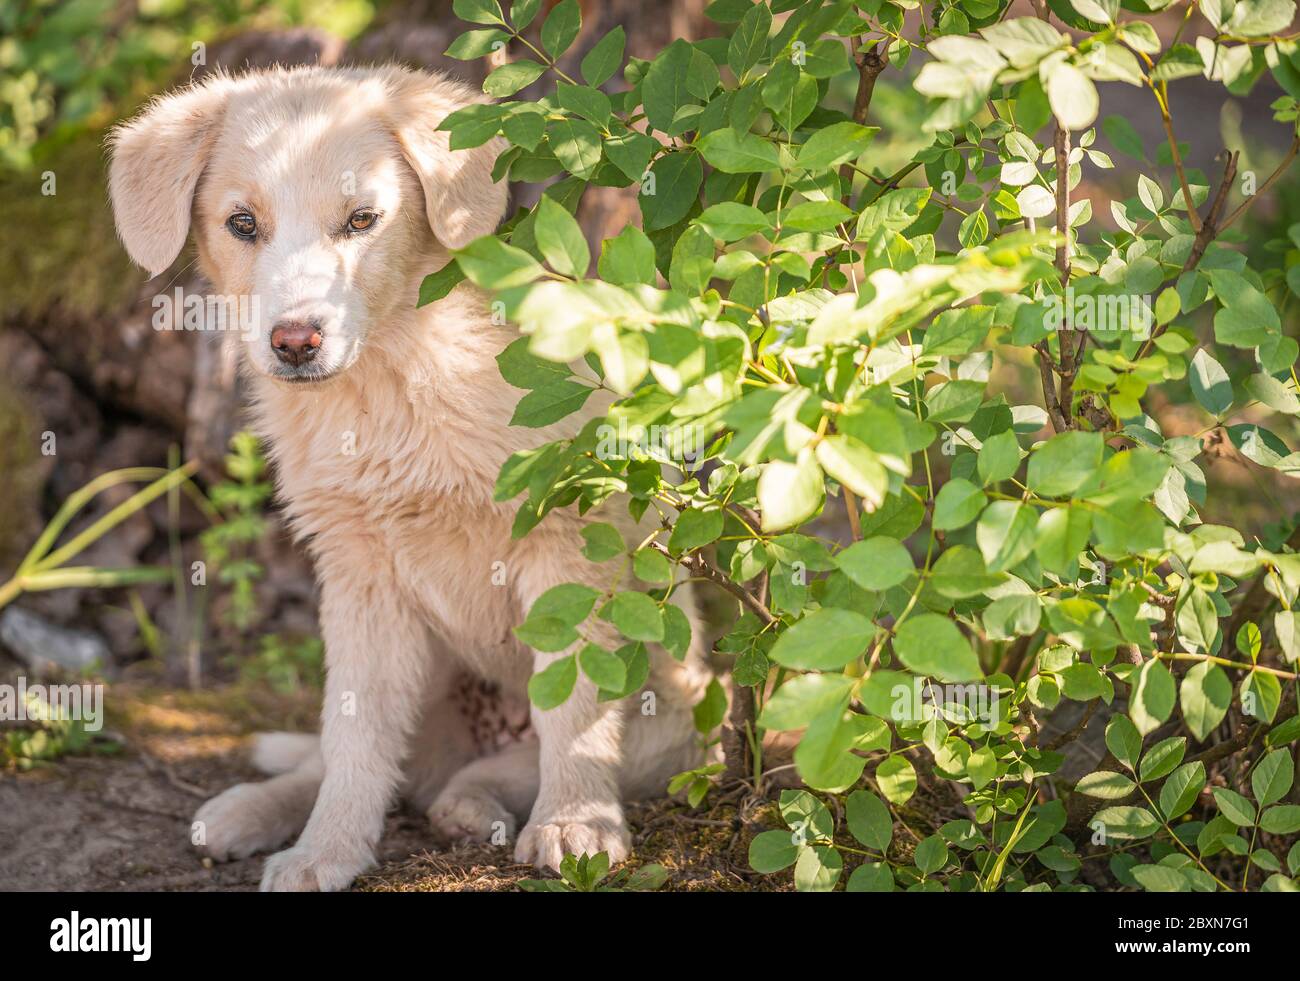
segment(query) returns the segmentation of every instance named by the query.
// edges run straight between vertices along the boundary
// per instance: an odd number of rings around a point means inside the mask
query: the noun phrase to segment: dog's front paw
[[[331,892],[346,889],[357,877],[375,864],[372,856],[366,851],[321,847],[299,841],[295,846],[275,854],[267,860],[260,886],[262,892]]]
[[[234,786],[206,802],[195,814],[192,827],[192,842],[200,852],[218,862],[245,858],[257,852],[270,850],[283,844],[294,836],[301,828],[283,802],[277,801],[262,785],[245,783]]]
[[[517,861],[557,871],[564,856],[569,853],[576,856],[606,853],[612,866],[626,859],[630,852],[630,835],[620,813],[617,818],[606,817],[571,820],[530,821],[520,834],[515,851]]]
[[[448,843],[467,842],[488,842],[494,844],[504,844],[513,838],[516,828],[515,818],[490,792],[477,790],[462,792],[450,788],[441,794],[426,813],[438,838]]]

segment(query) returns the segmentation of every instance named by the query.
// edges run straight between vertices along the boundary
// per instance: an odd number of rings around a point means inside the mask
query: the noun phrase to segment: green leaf
[[[796,526],[813,516],[822,505],[824,492],[822,472],[812,454],[806,450],[800,453],[796,462],[772,461],[765,466],[758,482],[757,493],[761,516],[761,527],[764,532],[779,531]]]
[[[1106,728],[1105,739],[1107,747],[1116,758],[1131,769],[1135,769],[1142,746],[1142,735],[1130,720],[1124,716],[1117,715],[1112,717]]]
[[[1081,507],[1061,507],[1044,511],[1038,520],[1035,552],[1041,564],[1049,571],[1061,574],[1067,570],[1087,544],[1091,527],[1091,515]]]
[[[712,166],[726,173],[760,173],[778,169],[779,161],[775,146],[752,133],[738,133],[729,127],[708,133],[697,145],[702,155]]]
[[[994,308],[986,306],[968,306],[940,313],[926,330],[922,339],[922,353],[929,355],[965,355],[983,343],[993,323]]]
[[[1026,485],[1036,493],[1047,497],[1067,496],[1080,488],[1100,468],[1104,444],[1100,433],[1073,430],[1055,435],[1035,450],[1029,458]]]
[[[463,248],[452,252],[460,268],[470,280],[479,286],[489,290],[496,290],[528,284],[544,274],[543,268],[527,252],[505,243],[494,236],[484,236],[471,242]]]
[[[1190,890],[1190,884],[1186,876],[1177,869],[1162,865],[1140,864],[1133,867],[1129,873],[1147,892],[1184,892]]]
[[[1171,464],[1169,457],[1139,446],[1126,451],[1113,454],[1091,478],[1080,488],[1075,496],[1105,508],[1118,503],[1130,502],[1149,497],[1161,484]]]
[[[537,62],[526,59],[521,59],[500,66],[493,70],[483,82],[483,92],[496,98],[507,98],[531,84],[544,73],[545,67]]]
[[[1227,788],[1214,788],[1213,794],[1221,814],[1236,826],[1241,827],[1250,827],[1254,825],[1256,820],[1256,813],[1254,805],[1245,797]]]
[[[557,272],[579,278],[585,276],[590,262],[590,252],[584,235],[578,223],[566,209],[549,196],[543,195],[537,205],[534,228],[537,244],[546,260]]]
[[[828,892],[832,890],[842,871],[843,860],[838,851],[832,847],[817,845],[801,849],[796,862],[794,877],[797,892]]]
[[[1041,601],[1035,594],[1014,594],[1002,596],[989,605],[983,612],[982,619],[986,632],[991,639],[1009,640],[1015,637],[1030,635],[1036,631],[1041,620]]]
[[[636,552],[634,556],[634,573],[642,582],[657,584],[665,584],[672,581],[672,567],[668,560],[662,553],[647,547]]]
[[[857,841],[868,848],[885,853],[892,839],[893,831],[892,817],[887,806],[875,795],[861,789],[851,792],[846,801],[846,820],[849,831]]]
[[[884,590],[901,583],[914,572],[914,565],[911,555],[901,543],[891,538],[877,537],[855,543],[833,557],[835,564],[856,583],[865,589],[877,591]]]
[[[727,242],[732,242],[771,228],[771,222],[761,210],[752,206],[730,201],[709,206],[695,221],[714,238]]]
[[[551,382],[568,377],[569,372],[567,366],[539,358],[529,352],[529,337],[520,337],[511,342],[496,358],[497,365],[503,378],[514,387],[529,390],[539,388]]]
[[[1030,555],[1034,548],[1037,513],[1034,508],[1019,501],[993,501],[985,510],[979,520],[976,530],[976,540],[989,571],[996,572],[1013,568]]]
[[[627,669],[623,660],[616,655],[594,644],[587,643],[578,654],[578,662],[583,672],[598,688],[608,691],[621,691],[627,683]]]
[[[610,98],[603,92],[589,86],[575,85],[561,82],[556,85],[556,98],[562,108],[584,118],[600,129],[609,123],[612,113],[612,104]]]
[[[807,201],[796,205],[784,213],[781,219],[783,228],[798,231],[830,231],[855,217],[855,213],[838,201],[828,200],[826,201]]]
[[[960,682],[977,680],[984,677],[979,662],[969,643],[950,618],[930,613],[923,613],[908,618],[898,629],[894,638],[894,648],[903,664],[917,674],[932,677],[945,682]]]
[[[636,641],[657,642],[664,639],[664,620],[659,606],[649,595],[638,591],[621,591],[602,609],[601,616],[615,625],[628,639]]]
[[[815,789],[833,793],[841,793],[857,782],[865,766],[865,758],[851,753],[858,735],[873,723],[884,724],[867,717],[845,712],[838,706],[812,720],[795,750],[794,759],[799,774],[806,784]]]
[[[960,478],[952,478],[941,487],[935,501],[933,524],[936,530],[954,530],[965,526],[975,519],[983,510],[988,500],[982,491],[970,482]]]
[[[452,260],[438,271],[427,276],[422,280],[417,301],[418,308],[446,297],[454,288],[467,278],[456,261]]]
[[[1171,821],[1180,816],[1192,807],[1206,783],[1206,774],[1204,764],[1199,761],[1185,764],[1174,771],[1162,786],[1159,798],[1160,809],[1166,820]]]
[[[1099,821],[1103,827],[1107,837],[1120,840],[1134,840],[1148,837],[1155,833],[1161,826],[1157,818],[1146,808],[1131,806],[1115,806],[1104,809],[1096,814],[1090,824],[1095,826]]]
[[[588,84],[594,87],[602,86],[617,71],[623,60],[626,39],[624,29],[620,24],[604,36],[583,58],[580,65],[580,72]]]
[[[530,614],[529,618],[522,624],[514,628],[513,632],[519,640],[533,649],[546,652],[555,652],[565,650],[579,638],[573,626],[564,622],[556,617]]]
[[[892,871],[889,865],[883,862],[865,862],[856,868],[850,877],[846,886],[846,892],[893,892],[895,884]]]
[[[541,39],[543,47],[553,59],[557,59],[567,50],[579,33],[581,26],[581,10],[577,0],[562,0],[551,11],[543,23],[541,30]]]
[[[1180,686],[1180,701],[1184,720],[1198,741],[1203,741],[1222,721],[1231,703],[1233,691],[1231,682],[1225,672],[1217,665],[1207,661],[1202,661],[1195,665],[1184,677]]]
[[[1077,131],[1088,129],[1096,119],[1099,107],[1099,98],[1095,85],[1085,74],[1068,62],[1060,61],[1052,68],[1046,79],[1046,89],[1051,109],[1062,127]]]
[[[726,714],[727,706],[727,698],[725,692],[717,678],[712,678],[709,683],[704,696],[694,708],[694,724],[697,731],[706,736],[721,724]]]
[[[825,437],[817,443],[814,451],[816,460],[828,474],[859,496],[865,507],[872,511],[884,501],[888,486],[888,474],[879,455],[864,443],[849,435],[837,434]]]
[[[683,660],[690,649],[692,641],[692,630],[690,622],[685,613],[675,603],[669,602],[663,607],[664,631],[663,647],[678,661]],[[738,677],[733,671],[733,678]]]
[[[460,60],[471,60],[485,56],[496,50],[498,45],[503,45],[509,41],[509,35],[499,29],[481,29],[468,31],[458,37],[444,52],[446,56]]]
[[[1278,805],[1267,809],[1262,812],[1259,819],[1259,825],[1262,830],[1268,833],[1282,835],[1288,835],[1300,831],[1300,806],[1294,805]]]
[[[552,151],[565,169],[575,176],[585,180],[591,177],[600,163],[602,154],[600,133],[592,124],[584,119],[567,117],[547,123],[547,139]]]
[[[652,188],[649,182],[642,185],[640,200],[644,219],[643,227],[649,232],[669,227],[685,217],[696,200],[703,180],[703,168],[699,154],[682,151],[662,155],[649,170],[654,179]]]
[[[947,863],[950,853],[946,842],[939,835],[935,834],[927,837],[918,843],[912,859],[923,875],[928,875],[938,871]]]
[[[616,285],[629,286],[639,284],[655,286],[656,278],[653,243],[637,226],[629,225],[618,236],[604,240],[598,262],[598,274],[602,280]]]
[[[1280,800],[1290,791],[1294,778],[1294,766],[1290,748],[1279,748],[1267,754],[1256,766],[1251,775],[1251,784],[1253,793],[1260,806],[1264,807]]]
[[[1223,368],[1203,347],[1197,351],[1191,362],[1188,373],[1188,381],[1196,401],[1207,411],[1220,418],[1233,404],[1233,390],[1227,373]]]
[[[931,424],[937,425],[941,423],[962,422],[967,421],[978,409],[983,396],[984,383],[979,381],[963,379],[940,383],[928,392],[925,399],[929,412],[927,419]]]
[[[508,141],[531,152],[537,149],[545,134],[545,116],[538,112],[526,111],[517,111],[503,118],[501,125],[502,133]]]
[[[1252,671],[1243,678],[1239,691],[1243,710],[1247,715],[1265,722],[1272,722],[1278,710],[1281,699],[1281,686],[1276,676],[1265,672]]]
[[[581,534],[585,543],[582,552],[591,562],[604,562],[624,553],[627,548],[620,533],[613,525],[602,522],[595,522],[582,527]]]
[[[1163,663],[1157,659],[1145,661],[1137,675],[1130,698],[1128,713],[1138,730],[1144,735],[1154,730],[1169,717],[1175,704],[1176,692],[1173,677]]]
[[[1186,749],[1186,737],[1170,737],[1155,744],[1143,757],[1140,769],[1140,779],[1143,783],[1159,779],[1171,772],[1181,763]]]
[[[1122,774],[1110,771],[1097,771],[1081,778],[1075,788],[1077,792],[1102,799],[1122,799],[1132,793],[1136,786],[1135,782]]]
[[[566,701],[572,691],[577,679],[577,663],[574,655],[568,655],[551,663],[542,671],[533,675],[528,682],[528,693],[531,702],[543,711],[552,709]]]
[[[971,779],[974,789],[979,790],[994,780],[997,775],[997,761],[996,756],[990,747],[986,746],[973,752],[966,762],[967,776]]]
[[[1092,664],[1080,662],[1072,664],[1059,672],[1063,694],[1072,700],[1089,701],[1099,697],[1109,699],[1113,689],[1106,677]]]
[[[576,626],[587,618],[601,594],[597,589],[578,583],[564,583],[549,589],[536,599],[529,611],[528,620],[537,617],[552,617],[569,626]]]
[[[875,778],[880,791],[889,802],[902,806],[913,794],[917,785],[915,769],[909,760],[901,756],[890,756],[877,767]]]
[[[772,830],[759,833],[750,842],[748,856],[751,867],[761,873],[771,873],[780,871],[794,864],[798,858],[800,849],[795,843],[793,835],[787,830]]]
[[[667,133],[671,130],[676,114],[681,107],[690,103],[692,99],[687,83],[694,50],[688,41],[678,39],[658,54],[647,70],[641,83],[643,104],[647,120],[654,129]]]
[[[840,669],[863,653],[875,634],[876,626],[870,619],[853,611],[837,608],[824,608],[810,613],[779,636],[770,653],[771,660],[788,667],[803,670],[828,671]]]
[[[762,728],[779,731],[798,729],[809,725],[814,718],[846,703],[848,695],[854,684],[854,679],[841,675],[811,673],[793,677],[784,681],[764,706],[758,722]]]
[[[470,23],[496,25],[501,25],[505,23],[499,3],[495,0],[453,0],[453,13],[460,19]]]
[[[728,45],[727,62],[737,79],[742,79],[750,69],[763,58],[772,22],[772,16],[765,3],[758,3],[748,10],[732,34]]]
[[[809,170],[823,170],[836,167],[861,155],[867,149],[874,137],[879,131],[879,127],[869,127],[848,121],[841,121],[819,129],[799,148],[796,160],[797,166]]]
[[[668,544],[669,550],[676,554],[706,545],[716,540],[723,532],[725,520],[724,512],[717,507],[706,510],[690,508],[681,512],[676,520]]]
[[[591,387],[570,379],[563,378],[547,383],[525,395],[516,406],[510,425],[536,428],[547,426],[564,418],[581,408],[593,391]]]

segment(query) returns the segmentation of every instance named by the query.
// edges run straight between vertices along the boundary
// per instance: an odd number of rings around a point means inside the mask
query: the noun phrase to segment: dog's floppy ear
[[[118,234],[131,258],[154,277],[167,269],[183,248],[187,237],[195,189],[223,117],[231,82],[220,76],[207,83],[156,99],[146,110],[132,120],[117,127],[110,136],[109,190]]]
[[[490,175],[497,157],[507,146],[499,136],[476,148],[452,151],[449,145],[449,134],[436,128],[451,112],[483,99],[459,83],[421,73],[404,71],[396,75],[391,109],[394,130],[404,157],[417,174],[422,186],[429,223],[437,239],[449,249],[460,248],[476,238],[494,232],[505,213],[508,191],[504,181],[495,183]]]

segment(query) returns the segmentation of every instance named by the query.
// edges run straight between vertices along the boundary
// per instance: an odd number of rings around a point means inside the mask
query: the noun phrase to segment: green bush
[[[807,788],[781,796],[782,828],[758,834],[749,854],[760,873],[793,868],[799,889],[1070,890],[1088,888],[1295,891],[1300,867],[1293,771],[1300,539],[1286,507],[1266,529],[1206,523],[1201,514],[1221,514],[1202,461],[1219,436],[1258,474],[1285,482],[1297,474],[1297,343],[1282,327],[1300,283],[1300,225],[1265,251],[1273,266],[1248,265],[1241,219],[1294,157],[1300,75],[1289,0],[1201,0],[1167,46],[1149,23],[1161,0],[1050,0],[1038,17],[1013,18],[1000,0],[934,3],[904,22],[910,3],[718,0],[707,9],[723,36],[672,43],[649,61],[625,58],[621,27],[596,42],[573,77],[555,64],[579,32],[579,4],[564,0],[526,37],[539,1],[456,0],[456,12],[475,25],[449,53],[475,59],[507,39],[524,55],[491,73],[483,88],[503,102],[460,110],[442,124],[457,149],[505,136],[497,176],[549,184],[538,206],[464,248],[421,291],[429,303],[465,279],[494,292],[524,336],[499,357],[502,376],[522,391],[514,424],[541,428],[579,410],[597,389],[617,399],[576,436],[514,455],[499,474],[498,500],[521,500],[515,532],[524,536],[554,508],[587,509],[619,494],[657,533],[629,544],[608,524],[588,527],[586,558],[663,586],[647,593],[564,585],[541,599],[518,632],[538,649],[573,652],[533,679],[532,698],[545,707],[565,699],[582,671],[612,698],[637,690],[647,674],[646,643],[684,653],[691,629],[670,602],[675,573],[713,582],[736,598],[739,618],[720,646],[735,656],[736,724],[752,730],[724,744],[737,772],[762,772],[760,736],[802,730],[794,761]],[[1271,106],[1292,147],[1273,176],[1239,173],[1235,151],[1211,177],[1189,166],[1171,115],[1173,81],[1203,75],[1244,96],[1267,71],[1286,93]],[[1111,176],[1129,196],[1102,204],[1076,193],[1085,174],[1115,167],[1096,142],[1097,83],[1148,89],[1169,139],[1151,149],[1122,117],[1101,124],[1125,166]],[[876,76],[906,70],[929,143],[899,169],[880,172],[868,115]],[[602,243],[596,265],[573,214],[589,186],[637,187],[642,223]],[[1076,783],[1060,775],[1063,751],[1091,725],[1105,728],[1106,761]],[[589,616],[613,622],[628,642],[612,653],[582,640]],[[1199,434],[1165,433],[1150,407],[1180,401]],[[1078,723],[1049,739],[1040,720],[1064,701],[1084,703]],[[536,102],[508,98],[549,71],[557,84]],[[698,713],[705,729],[723,721],[715,690]]]

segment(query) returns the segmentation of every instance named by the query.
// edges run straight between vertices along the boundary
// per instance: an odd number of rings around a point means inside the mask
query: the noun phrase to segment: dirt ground
[[[126,683],[111,684],[105,697],[107,722],[92,754],[68,756],[25,772],[0,768],[0,891],[248,891],[257,889],[263,857],[216,865],[201,859],[188,842],[192,814],[204,800],[241,781],[260,778],[245,759],[248,735],[266,729],[310,729],[317,711],[314,696],[282,697],[235,686],[191,693]],[[667,891],[790,889],[789,876],[758,876],[747,867],[748,841],[763,825],[756,803],[743,804],[744,821],[735,803],[723,802],[696,812],[677,802],[659,801],[629,808],[634,840],[633,867],[655,861],[668,871]],[[537,875],[534,869],[514,863],[508,847],[463,846],[450,850],[439,849],[422,815],[402,810],[389,815],[380,851],[381,866],[353,887],[364,891],[506,891]]]

